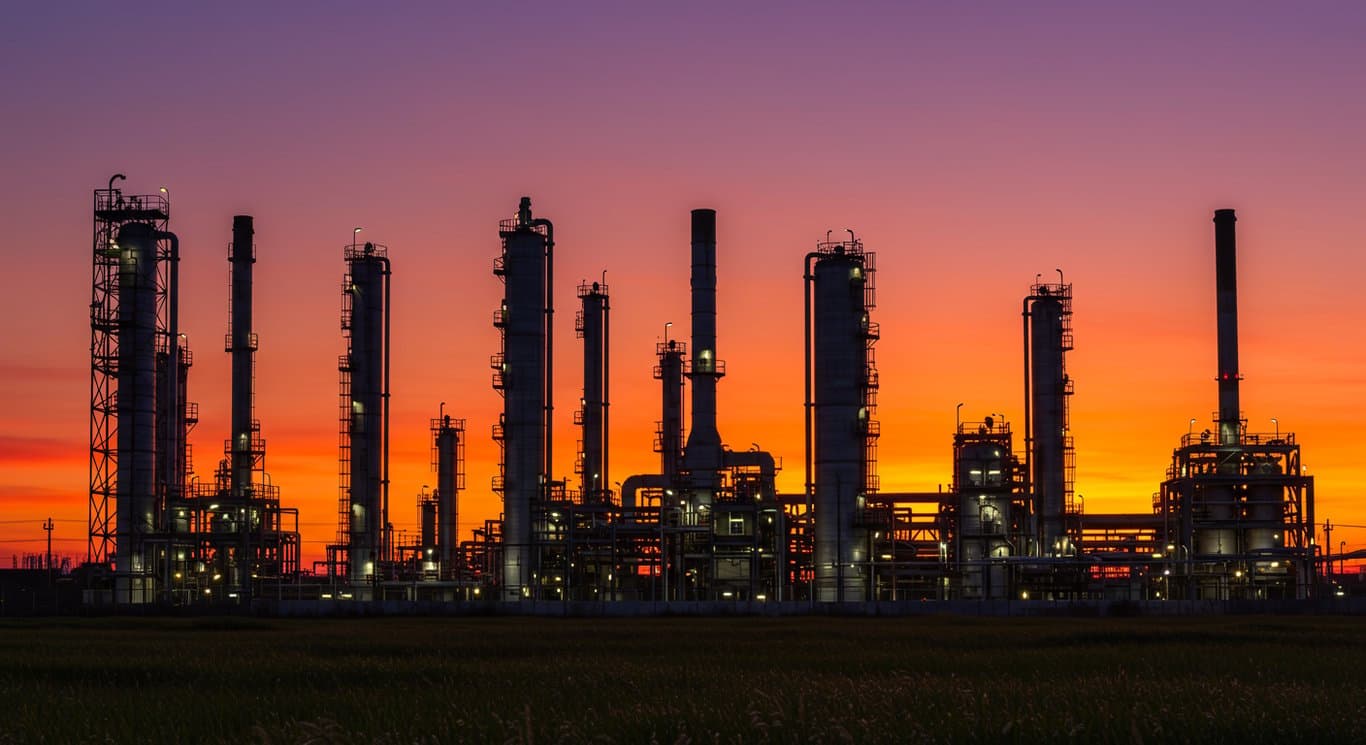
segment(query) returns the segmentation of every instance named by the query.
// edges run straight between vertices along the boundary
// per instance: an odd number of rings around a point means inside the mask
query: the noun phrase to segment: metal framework
[[[1307,597],[1315,581],[1313,533],[1314,519],[1313,478],[1303,472],[1299,446],[1292,433],[1241,433],[1236,444],[1219,444],[1208,431],[1183,436],[1155,505],[1163,519],[1164,539],[1170,548],[1163,557],[1168,564],[1169,597],[1193,599],[1254,599]]]
[[[108,187],[94,191],[92,252],[90,425],[89,498],[87,562],[109,565],[116,540],[116,499],[118,460],[117,427],[118,422],[117,401],[120,346],[119,319],[119,286],[123,255],[117,242],[118,230],[127,223],[143,223],[160,234],[168,230],[170,210],[167,194],[125,195],[113,184],[124,177],[119,174],[110,179]],[[165,336],[167,246],[159,241],[157,253],[157,334]]]
[[[877,475],[877,401],[875,259],[857,238],[820,242],[806,258],[806,488],[800,495],[775,492],[781,461],[759,448],[731,450],[717,432],[716,386],[726,367],[717,357],[715,212],[692,211],[692,343],[667,339],[656,347],[662,406],[654,441],[661,472],[628,477],[618,493],[608,488],[608,299],[606,282],[581,283],[575,330],[584,341],[584,394],[573,422],[581,428],[574,485],[552,478],[553,228],[522,200],[515,218],[499,222],[502,252],[493,269],[507,289],[492,322],[504,338],[491,360],[492,382],[506,404],[492,432],[502,451],[492,489],[504,498],[504,514],[458,539],[458,497],[464,486],[464,421],[441,414],[431,421],[434,492],[424,485],[415,500],[417,532],[395,532],[388,519],[389,268],[386,248],[371,243],[347,245],[341,320],[347,351],[339,359],[338,535],[322,565],[331,584],[313,583],[320,599],[567,602],[794,601],[818,603],[936,600],[982,601],[1109,599],[1250,600],[1309,597],[1317,581],[1313,479],[1304,471],[1294,434],[1249,433],[1239,408],[1232,211],[1217,212],[1220,403],[1213,429],[1183,437],[1148,514],[1085,514],[1074,493],[1075,453],[1070,432],[1072,285],[1035,281],[1024,301],[1025,430],[1022,454],[1009,423],[997,415],[958,424],[953,433],[953,485],[936,492],[883,493]],[[114,567],[115,601],[245,602],[268,584],[278,591],[299,578],[298,511],[283,507],[265,468],[265,444],[254,410],[255,336],[235,272],[226,349],[234,355],[234,426],[211,484],[193,478],[188,435],[199,417],[186,394],[192,359],[175,322],[175,244],[165,195],[125,196],[111,183],[95,193],[92,290],[89,560]],[[155,432],[138,440],[136,454],[155,474],[151,494],[134,494],[147,522],[125,530],[118,501],[130,487],[121,483],[120,373],[127,373],[129,261],[140,255],[154,256],[155,268],[141,267],[138,365]],[[249,289],[254,249],[232,255]],[[684,438],[684,380],[692,380],[692,428]]]
[[[326,565],[330,574],[344,573],[354,584],[375,583],[382,579],[384,569],[392,560],[393,535],[389,517],[389,391],[391,272],[387,247],[370,242],[362,244],[354,241],[343,249],[348,269],[342,285],[341,325],[347,352],[339,357],[339,494],[337,543],[328,546]]]
[[[1059,269],[1059,282],[1051,284],[1036,281],[1024,301],[1025,422],[1027,491],[1031,494],[1034,531],[1030,553],[1039,556],[1056,557],[1076,555],[1080,536],[1080,507],[1074,499],[1075,449],[1070,429],[1070,399],[1074,392],[1074,383],[1066,368],[1067,353],[1074,349],[1072,322],[1072,286],[1062,281],[1062,273]]]

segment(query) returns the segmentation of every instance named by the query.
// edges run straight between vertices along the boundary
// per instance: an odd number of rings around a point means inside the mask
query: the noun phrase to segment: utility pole
[[[1332,545],[1331,538],[1331,533],[1333,529],[1330,519],[1325,518],[1323,528],[1325,535],[1325,551],[1326,557],[1325,570],[1325,575],[1331,578],[1331,549]]]
[[[45,566],[48,570],[49,576],[49,580],[51,580],[52,559],[52,532],[55,526],[53,519],[49,517],[43,524],[43,528],[47,534],[47,545]]]

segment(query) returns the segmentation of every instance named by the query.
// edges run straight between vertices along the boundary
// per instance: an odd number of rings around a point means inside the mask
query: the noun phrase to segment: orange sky
[[[257,405],[273,480],[303,515],[306,559],[316,558],[336,529],[336,401],[342,247],[356,224],[389,248],[394,267],[392,520],[400,529],[415,523],[414,496],[431,475],[427,424],[440,403],[469,422],[467,492],[461,496],[461,535],[499,510],[489,487],[497,451],[488,433],[500,407],[486,362],[499,343],[490,319],[503,287],[491,273],[498,225],[524,193],[557,230],[557,474],[571,475],[580,352],[572,332],[575,285],[606,270],[612,296],[612,480],[655,470],[653,349],[666,321],[688,334],[688,209],[717,208],[719,280],[720,432],[736,450],[756,442],[786,460],[780,489],[801,489],[801,257],[830,229],[854,228],[877,255],[882,488],[929,491],[947,480],[955,404],[971,419],[997,411],[1022,426],[1020,302],[1036,274],[1063,269],[1076,294],[1073,419],[1079,491],[1089,512],[1144,511],[1191,416],[1206,422],[1216,405],[1212,210],[1238,209],[1243,405],[1253,431],[1295,430],[1318,488],[1318,518],[1366,526],[1366,471],[1356,424],[1366,401],[1366,350],[1356,340],[1366,325],[1363,126],[1363,20],[1354,9],[1309,18],[1070,8],[1067,14],[866,9],[839,14],[805,5],[780,18],[717,7],[679,18],[641,9],[583,21],[554,10],[511,42],[506,17],[437,10],[376,25],[358,9],[320,20],[288,9],[264,19],[208,10],[149,21],[166,44],[122,50],[118,67],[156,96],[108,84],[94,42],[131,20],[32,14],[6,30],[0,95],[15,105],[6,126],[0,285],[0,554],[42,550],[42,518],[57,517],[57,551],[83,555],[86,518],[91,191],[121,170],[132,193],[169,187],[182,248],[182,322],[196,356],[189,391],[202,416],[192,438],[198,471],[212,472],[227,432],[226,253],[233,213],[257,217]],[[1361,547],[1366,530],[1341,530],[1332,539]]]

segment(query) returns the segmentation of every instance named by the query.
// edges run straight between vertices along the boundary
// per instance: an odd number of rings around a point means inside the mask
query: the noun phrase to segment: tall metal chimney
[[[237,498],[249,497],[254,460],[253,443],[255,428],[253,424],[253,357],[257,346],[253,328],[253,266],[255,262],[253,217],[248,215],[238,215],[233,217],[233,238],[229,260],[231,268],[230,333],[226,350],[231,354],[231,495]]]
[[[716,381],[724,375],[724,364],[718,359],[716,349],[716,214],[714,209],[696,209],[691,211],[692,245],[691,289],[692,365],[688,374],[692,381],[692,425],[685,448],[684,465],[690,473],[693,486],[700,489],[699,500],[708,503],[722,464],[721,440],[716,423]]]
[[[1218,375],[1219,405],[1218,416],[1219,444],[1234,445],[1239,443],[1241,438],[1241,414],[1239,396],[1239,383],[1240,379],[1238,357],[1236,236],[1235,231],[1236,218],[1234,209],[1215,210],[1213,221],[1215,225],[1218,344]]]

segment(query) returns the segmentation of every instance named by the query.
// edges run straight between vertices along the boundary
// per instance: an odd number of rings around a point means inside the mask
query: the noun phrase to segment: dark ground
[[[258,742],[262,743],[591,742],[645,743],[754,742],[1362,742],[1366,727],[1366,622],[1348,618],[993,619],[924,617],[897,619],[788,618],[555,620],[522,618],[298,620],[125,618],[12,621],[0,623],[0,742]]]

